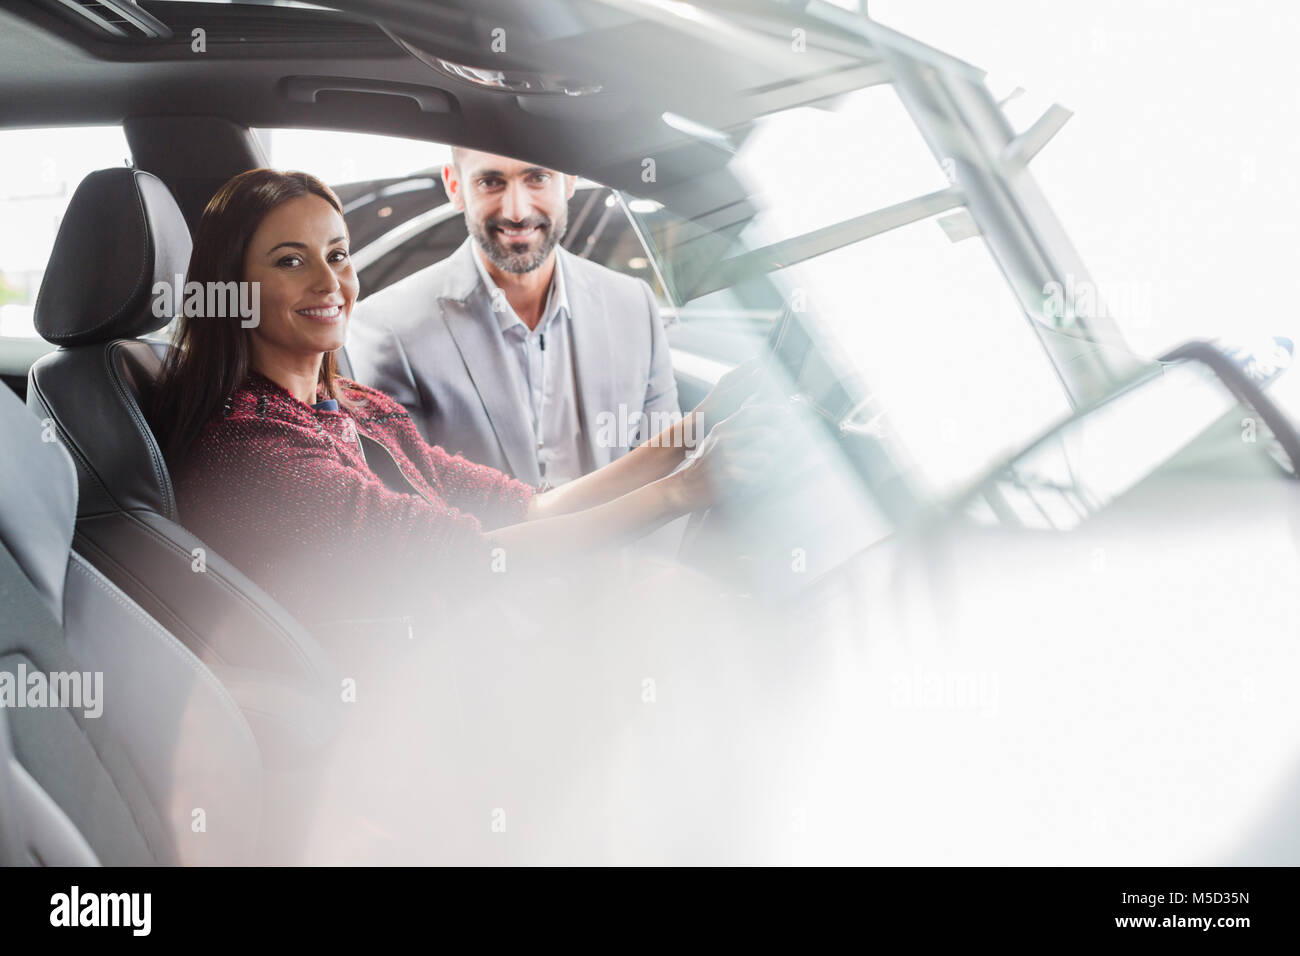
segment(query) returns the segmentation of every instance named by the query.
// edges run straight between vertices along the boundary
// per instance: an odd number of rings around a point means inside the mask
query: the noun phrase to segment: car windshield
[[[831,362],[836,383],[856,382],[832,404],[838,417],[888,439],[894,468],[900,466],[923,499],[948,495],[1071,410],[1070,401],[970,215],[948,197],[945,170],[933,157],[890,83],[857,88],[814,106],[800,106],[761,117],[744,129],[727,131],[736,194],[730,205],[690,219],[642,199],[627,197],[629,208],[663,272],[663,282],[685,325],[706,328],[725,314],[742,330],[748,327],[756,350],[775,312],[787,306],[822,347],[817,358]],[[830,382],[813,383],[803,369],[800,388],[827,393]]]

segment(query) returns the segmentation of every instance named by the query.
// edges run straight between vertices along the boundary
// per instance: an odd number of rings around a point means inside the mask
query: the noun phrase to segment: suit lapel
[[[606,315],[603,291],[599,285],[588,282],[583,270],[575,263],[576,257],[560,247],[556,253],[562,257],[571,315],[570,320],[575,381],[589,467],[599,467],[611,460],[611,449],[598,447],[599,415],[604,411],[615,415],[616,437],[620,422],[620,410],[615,406],[614,378],[608,366],[614,353],[611,331]],[[639,407],[627,410],[628,415],[642,411]]]
[[[505,342],[490,307],[490,301],[479,280],[469,239],[455,254],[456,263],[439,299],[441,318],[458,349],[466,369],[482,402],[486,414],[511,470],[520,480],[536,485],[541,481],[533,448],[535,439],[525,413],[517,398]]]

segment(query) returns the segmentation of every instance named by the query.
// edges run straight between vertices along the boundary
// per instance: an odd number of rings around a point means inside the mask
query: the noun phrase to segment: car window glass
[[[869,86],[837,97],[818,106],[800,106],[757,118],[752,124],[730,132],[736,149],[723,170],[716,173],[707,188],[700,186],[685,219],[650,199],[628,197],[628,207],[647,241],[657,253],[672,300],[682,304],[716,289],[717,276],[740,255],[805,236],[920,196],[941,192],[951,185],[944,169],[934,158],[890,86]]]
[[[61,222],[75,189],[86,175],[98,169],[123,166],[129,163],[129,150],[121,127],[95,127],[0,130],[0,338],[35,338],[34,309],[41,282]]]
[[[253,130],[272,168],[309,172],[332,186],[377,179],[408,176],[418,171],[438,168],[451,160],[450,146],[427,141],[348,131],[283,128],[260,128]]]
[[[868,387],[875,427],[885,428],[905,447],[912,480],[933,495],[953,494],[989,466],[1070,413],[1070,404],[1015,298],[984,244],[974,237],[953,243],[939,223],[929,218],[858,242],[770,274],[804,310],[803,321],[816,324],[833,344],[820,354],[836,356],[845,367],[834,374],[842,380],[850,375]]]

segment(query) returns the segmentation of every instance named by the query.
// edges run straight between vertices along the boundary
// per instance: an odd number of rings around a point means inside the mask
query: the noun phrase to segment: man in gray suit
[[[464,214],[470,238],[451,256],[363,300],[354,311],[347,347],[356,380],[384,391],[405,405],[427,441],[533,484],[559,485],[614,460],[680,415],[670,355],[654,296],[647,284],[571,254],[558,245],[568,225],[568,203],[576,186],[575,177],[513,159],[456,147],[442,175],[448,198]]]

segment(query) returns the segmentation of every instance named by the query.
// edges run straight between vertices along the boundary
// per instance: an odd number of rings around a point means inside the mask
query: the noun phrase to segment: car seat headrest
[[[155,309],[154,284],[165,281],[170,288],[188,269],[192,241],[184,217],[168,189],[154,174],[126,167],[93,171],[78,186],[62,221],[38,296],[34,321],[39,334],[54,345],[73,346],[139,336],[165,326],[170,319],[170,309]]]

